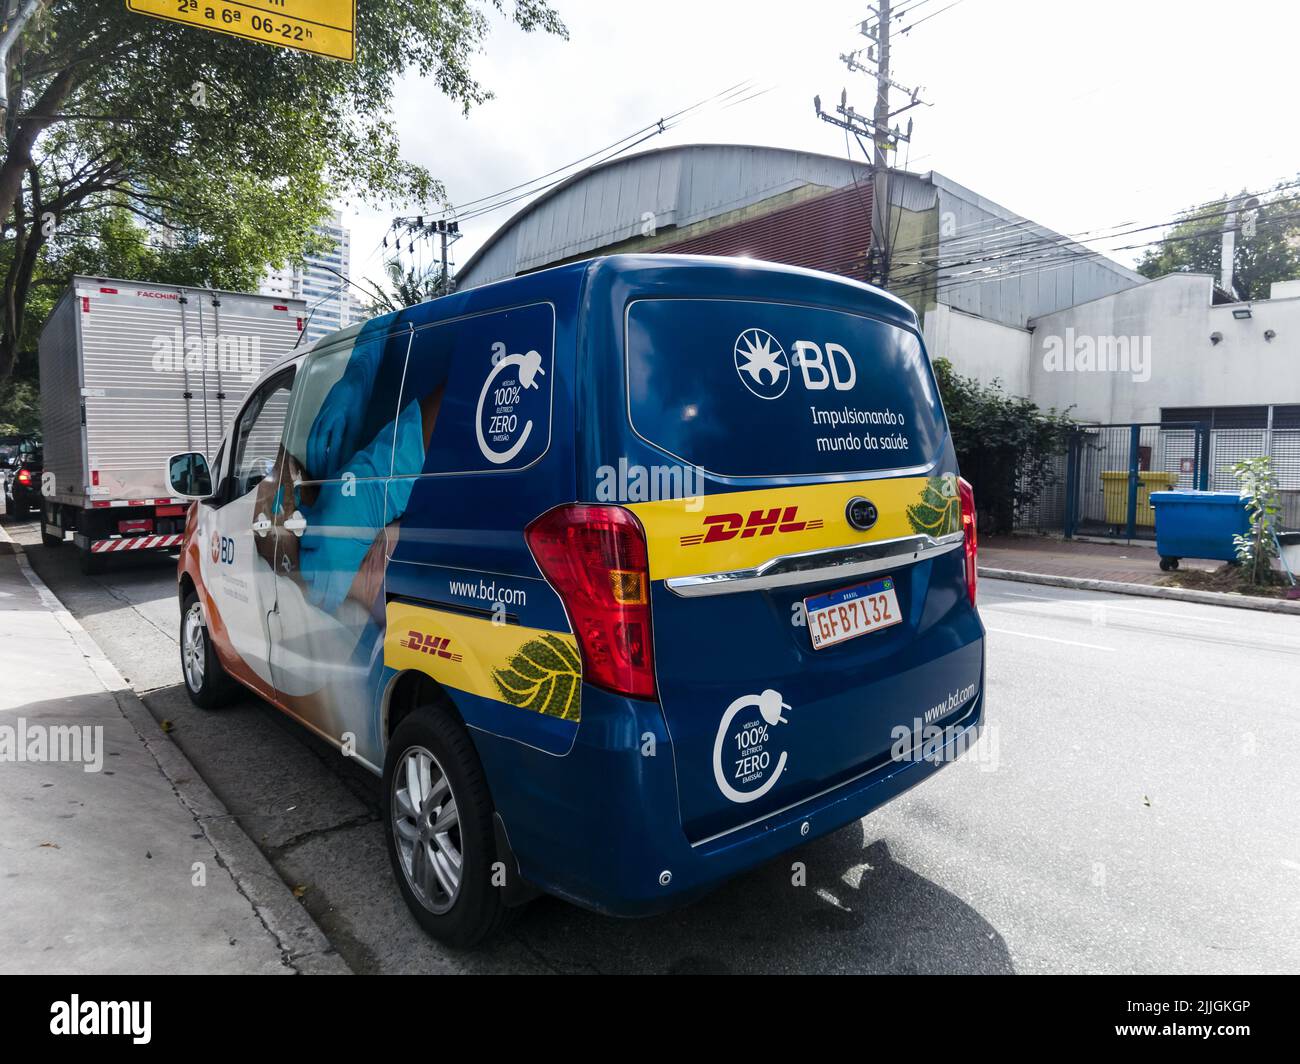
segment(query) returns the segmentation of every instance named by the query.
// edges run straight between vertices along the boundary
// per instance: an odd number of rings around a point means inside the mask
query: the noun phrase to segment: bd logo
[[[737,513],[709,515],[704,518],[705,532],[688,534],[680,537],[681,546],[688,546],[726,541],[738,538],[749,538],[772,535],[776,532],[791,533],[822,528],[824,523],[822,519],[798,519],[798,505],[762,510],[753,510],[747,516]]]
[[[759,328],[750,328],[740,334],[734,346],[734,356],[737,373],[742,383],[755,396],[768,400],[780,398],[787,390],[791,376],[790,361],[783,348],[771,333]],[[848,350],[838,343],[828,342],[821,345],[809,340],[796,340],[794,344],[794,365],[798,367],[806,390],[819,391],[831,388],[841,391],[851,390],[856,385],[856,367]]]
[[[750,392],[761,399],[775,399],[784,394],[789,384],[790,372],[788,359],[784,350],[772,335],[764,330],[755,328],[743,331],[737,339],[734,349],[734,356],[737,372],[741,381]]]
[[[235,544],[233,538],[222,536],[215,530],[211,536],[210,545],[211,560],[215,564],[232,564],[234,560]]]

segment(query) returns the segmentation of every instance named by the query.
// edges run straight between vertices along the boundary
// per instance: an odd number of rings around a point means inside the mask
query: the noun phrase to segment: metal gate
[[[1209,426],[1200,422],[1150,422],[1080,426],[1073,431],[1067,447],[1064,530],[1066,538],[1076,535],[1112,536],[1131,539],[1155,537],[1155,512],[1149,501],[1150,492],[1174,489],[1208,489],[1211,464]]]

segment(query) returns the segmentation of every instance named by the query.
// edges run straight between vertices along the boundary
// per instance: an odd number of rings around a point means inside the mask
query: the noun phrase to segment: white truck
[[[187,502],[171,496],[166,475],[167,459],[180,452],[201,451],[211,459],[239,405],[262,370],[297,347],[308,315],[304,300],[78,276],[61,297],[39,336],[39,354],[44,448],[42,538],[48,546],[60,545],[71,531],[84,571],[95,571],[119,551],[175,551],[182,540]]]

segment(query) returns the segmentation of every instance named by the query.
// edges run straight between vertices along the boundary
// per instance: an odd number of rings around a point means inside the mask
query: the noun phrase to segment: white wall
[[[944,357],[950,361],[957,372],[987,384],[997,377],[1009,393],[1018,396],[1029,396],[1030,382],[1028,368],[1031,350],[1031,335],[1029,331],[988,320],[940,304],[925,313],[923,334],[930,358]]]
[[[1206,275],[1170,275],[1145,285],[1037,318],[1030,323],[1033,331],[1027,373],[1027,394],[1041,406],[1072,407],[1075,418],[1101,422],[1158,421],[1162,407],[1208,406],[1300,403],[1300,297],[1211,307],[1212,280]],[[1148,366],[1131,359],[1127,370],[1089,370],[1053,368],[1050,357],[1063,347],[1110,341],[1124,336],[1150,359]],[[1237,321],[1231,311],[1251,307],[1252,318]],[[1277,334],[1270,342],[1263,335],[1270,328]],[[1223,338],[1217,345],[1209,337],[1217,331]]]

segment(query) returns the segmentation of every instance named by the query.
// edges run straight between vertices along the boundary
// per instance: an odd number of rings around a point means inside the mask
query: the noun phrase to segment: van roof
[[[795,266],[748,258],[644,253],[595,257],[568,263],[470,288],[372,319],[362,327],[368,331],[385,329],[413,317],[427,322],[512,304],[521,292],[536,293],[558,284],[574,283],[586,275],[610,283],[617,277],[630,288],[655,287],[677,271],[698,271],[708,276],[708,287],[722,295],[751,296],[756,274],[764,279],[762,299],[794,302],[824,302],[850,310],[863,311],[911,329],[919,328],[919,318],[910,305],[891,293],[856,279]]]

